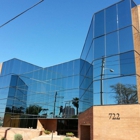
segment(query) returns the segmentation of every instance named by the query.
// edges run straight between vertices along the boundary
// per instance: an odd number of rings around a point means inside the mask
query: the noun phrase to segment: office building
[[[71,131],[80,137],[80,140],[113,140],[122,140],[133,139],[138,140],[140,136],[139,132],[140,128],[140,108],[139,104],[140,100],[140,69],[139,71],[140,65],[139,61],[140,59],[140,36],[139,32],[140,28],[140,7],[136,5],[133,0],[122,0],[98,12],[93,15],[83,49],[80,57],[81,58],[64,63],[46,68],[42,68],[17,59],[12,59],[1,64],[0,87],[1,111],[0,117],[3,118],[3,126],[20,127],[25,128],[23,127],[43,128],[56,131],[60,134],[64,134]]]

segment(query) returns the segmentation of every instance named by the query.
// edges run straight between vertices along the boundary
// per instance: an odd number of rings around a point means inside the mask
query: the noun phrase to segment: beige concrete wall
[[[42,130],[47,130],[55,132],[57,129],[57,120],[55,119],[39,119],[37,122],[37,129],[41,130],[44,131]]]
[[[140,6],[137,6],[133,8],[132,9],[131,13],[132,11],[132,24],[138,31],[140,29],[139,26],[140,28],[139,20],[140,22],[139,17],[139,12]]]
[[[3,128],[0,128],[0,134],[2,134],[0,137],[0,138],[4,136],[6,136],[6,139],[9,140],[14,140],[14,135],[17,134],[21,134],[23,138],[23,140],[31,140],[33,138],[37,137],[41,135],[41,131],[34,129],[19,128],[12,128],[8,127],[10,128],[5,127],[1,127]]]
[[[132,23],[134,27],[133,28],[133,38],[134,42],[135,58],[135,62],[137,77],[136,76],[137,80],[137,84],[138,98],[138,100],[139,104],[140,102],[140,77],[139,79],[140,73],[140,31],[139,33],[140,29],[140,6],[137,6],[133,8],[132,11]]]
[[[79,132],[79,136],[81,135],[85,135],[84,133],[80,134],[80,126],[84,124],[84,121],[86,124],[86,119],[90,126],[93,122],[93,129],[92,127],[90,131],[92,134],[90,135],[92,135],[90,140],[140,140],[140,132],[139,134],[140,128],[140,105],[115,105],[113,106],[95,106],[92,108],[79,115],[79,124],[78,128]],[[89,111],[92,112],[91,109],[93,110],[93,115],[92,113],[88,113]],[[121,118],[119,119],[113,119],[113,117],[117,118]],[[119,113],[120,116],[118,117],[117,113]],[[108,114],[112,113],[112,116]],[[91,115],[92,116],[87,116],[87,115]],[[88,119],[85,118],[89,117],[88,118]],[[114,116],[113,114],[114,112]]]

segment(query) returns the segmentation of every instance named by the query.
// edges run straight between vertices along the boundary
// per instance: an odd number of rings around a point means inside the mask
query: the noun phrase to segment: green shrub
[[[14,139],[15,140],[23,140],[23,138],[21,134],[15,134]]]
[[[69,138],[65,138],[62,140],[72,140]]]
[[[67,132],[66,135],[67,136],[73,137],[75,135],[71,132]]]
[[[2,137],[1,140],[6,140],[6,138],[4,137]]]
[[[51,132],[48,130],[44,130],[44,133],[49,135]]]

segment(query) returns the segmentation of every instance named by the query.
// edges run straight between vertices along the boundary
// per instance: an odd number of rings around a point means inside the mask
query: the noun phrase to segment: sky
[[[98,11],[111,5],[119,1],[120,0],[44,0],[43,2],[6,25],[0,28],[0,62],[3,62],[13,58],[17,58],[24,61],[43,67],[53,66],[54,65],[80,58],[80,56],[86,37],[93,14]],[[22,12],[35,4],[41,0],[0,0],[0,25],[1,25]],[[135,0],[136,4],[140,4],[140,0]]]

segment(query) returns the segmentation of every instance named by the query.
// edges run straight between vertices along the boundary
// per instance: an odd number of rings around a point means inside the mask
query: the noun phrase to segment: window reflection
[[[118,4],[118,16],[119,28],[122,28],[128,26],[132,24],[131,17],[131,11],[130,6],[131,8],[130,3],[130,1],[129,0],[125,0],[119,3]]]
[[[104,80],[104,87],[106,88],[103,88],[103,98],[104,96],[103,100],[104,104],[136,104],[138,102],[137,93],[136,77],[134,76],[127,76],[129,77],[124,77],[116,78],[112,79]],[[129,81],[130,80],[132,81]]]
[[[101,100],[100,89],[100,81],[95,81],[97,82],[93,82],[93,104],[96,105],[100,105]]]
[[[112,33],[107,35],[106,38],[106,56],[115,55],[113,54],[118,54],[119,53],[118,40],[118,32],[114,32]]]
[[[101,58],[105,56],[105,37],[103,36],[104,37],[100,37],[94,40],[94,59]]]
[[[92,19],[90,26],[87,36],[84,46],[81,56],[81,58],[85,60],[87,56],[87,54],[89,51],[90,47],[92,43],[93,35],[93,21]]]
[[[105,62],[104,73],[104,78],[107,78],[120,76],[120,59],[119,55],[115,55],[117,56],[113,56],[111,57],[105,58]]]
[[[96,37],[100,36],[104,34],[104,10],[101,11],[95,14],[95,20],[94,25],[95,23],[94,28],[94,37]]]
[[[120,57],[120,69],[121,75],[125,76],[123,75],[129,75],[137,73],[136,72],[135,67],[134,52],[129,52],[127,53],[121,54]]]
[[[111,31],[117,30],[117,9],[115,4],[114,6],[112,6],[106,9],[105,11],[106,17],[106,21],[105,19],[106,23],[106,25],[105,23],[106,27],[106,33],[113,32]]]
[[[119,42],[120,50],[121,54],[123,52],[129,51],[134,49],[133,46],[133,40],[132,31],[132,27],[127,27],[129,28],[125,28],[119,31]]]

